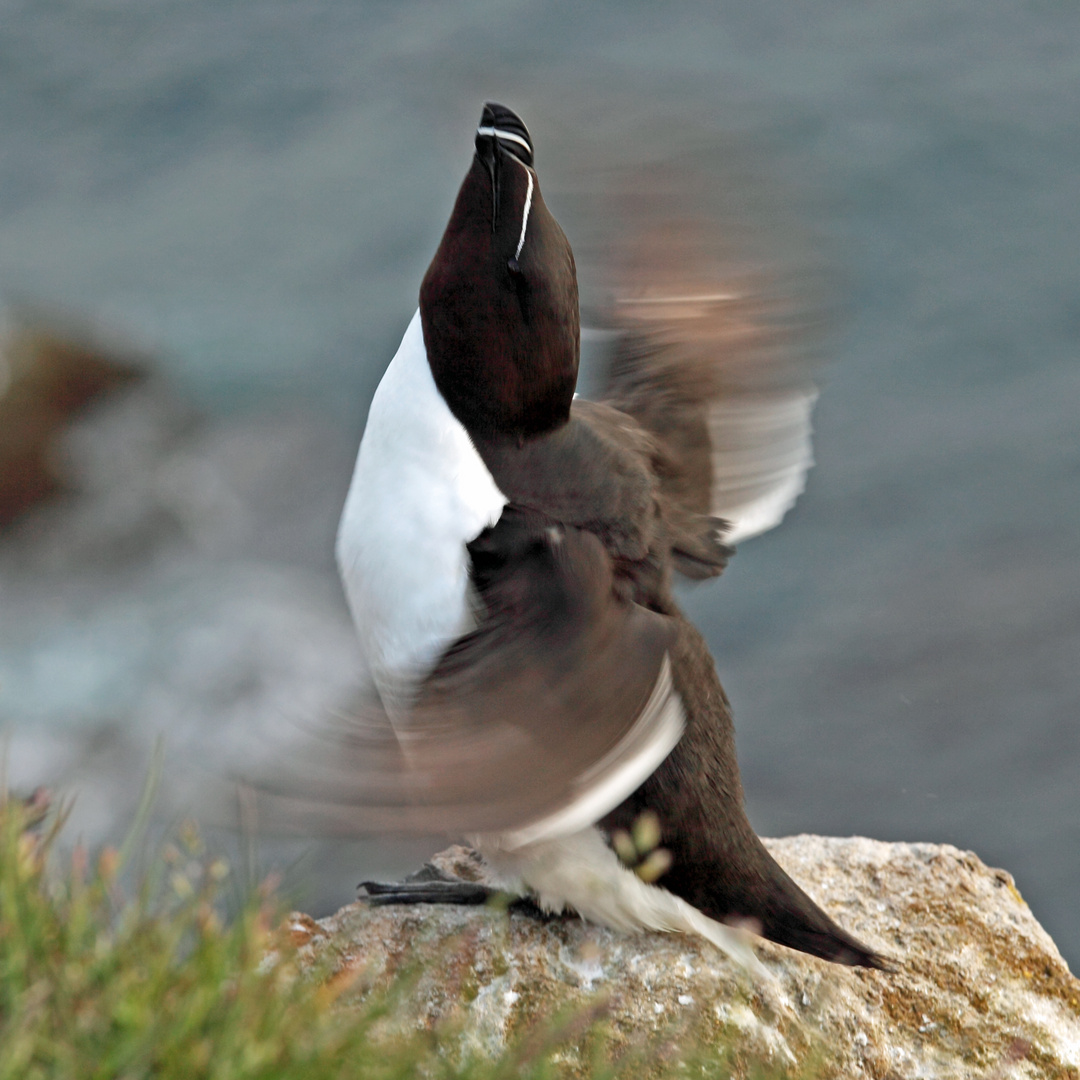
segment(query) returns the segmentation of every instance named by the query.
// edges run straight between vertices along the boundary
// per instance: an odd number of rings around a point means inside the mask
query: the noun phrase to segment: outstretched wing
[[[667,651],[673,632],[670,619],[620,598],[603,544],[588,531],[561,526],[541,516],[508,508],[500,522],[470,545],[476,583],[484,610],[477,629],[452,645],[423,684],[407,719],[392,726],[381,707],[370,701],[350,714],[306,733],[276,773],[247,778],[261,795],[260,825],[315,824],[331,830],[418,833],[502,832],[509,846],[572,832],[591,824],[637,788],[678,742],[683,730],[683,708],[672,685]]]
[[[580,222],[576,252],[585,307],[583,322],[603,344],[602,370],[590,380],[592,395],[634,417],[656,441],[665,515],[676,531],[675,557],[678,568],[694,577],[719,572],[723,561],[710,554],[709,533],[720,518],[728,524],[723,539],[732,544],[776,526],[802,491],[812,462],[810,417],[818,393],[814,384],[828,311],[828,283],[817,250],[794,222],[781,223],[778,212],[765,214],[746,190],[747,182],[714,157],[680,153],[640,166],[580,169],[566,200]]]
[[[734,543],[775,527],[801,494],[812,459],[810,418],[817,394],[796,346],[805,329],[786,316],[785,299],[772,290],[764,275],[740,274],[722,266],[710,243],[721,246],[703,221],[646,223],[622,242],[609,268],[611,300],[604,321],[615,334],[602,399],[634,417],[661,445],[663,487],[680,509],[728,521],[724,539]]]

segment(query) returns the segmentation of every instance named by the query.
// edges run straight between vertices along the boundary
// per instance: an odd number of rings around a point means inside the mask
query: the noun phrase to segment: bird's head
[[[453,412],[473,435],[525,438],[553,430],[567,420],[577,378],[580,336],[576,274],[571,246],[544,202],[534,167],[532,140],[520,117],[502,105],[485,104],[475,140],[475,155],[460,190],[448,225],[420,289],[420,309],[427,354],[436,384]]]

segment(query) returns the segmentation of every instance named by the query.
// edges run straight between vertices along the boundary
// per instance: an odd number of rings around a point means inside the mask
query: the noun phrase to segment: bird
[[[338,564],[369,676],[365,702],[327,726],[264,790],[296,806],[318,806],[339,828],[464,836],[502,887],[549,912],[570,911],[613,929],[697,933],[747,966],[760,970],[743,927],[779,944],[841,964],[880,968],[886,961],[839,926],[776,863],[751,827],[744,809],[731,710],[706,643],[675,602],[675,578],[707,579],[722,573],[738,541],[777,524],[803,488],[814,386],[759,360],[752,313],[698,270],[693,222],[642,229],[623,251],[604,331],[611,352],[597,401],[575,393],[582,345],[575,254],[541,194],[531,134],[515,111],[489,101],[475,130],[474,153],[440,243],[420,286],[419,305],[373,398],[336,538]],[[400,883],[364,883],[374,902],[477,901],[487,890],[430,871]],[[648,881],[619,858],[617,840],[645,819],[657,827],[667,871]]]

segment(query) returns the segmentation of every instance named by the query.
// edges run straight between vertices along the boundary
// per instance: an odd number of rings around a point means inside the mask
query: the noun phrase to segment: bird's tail
[[[687,726],[681,741],[646,782],[601,823],[609,830],[630,828],[645,810],[656,814],[660,827],[660,843],[671,855],[671,867],[658,882],[712,920],[747,925],[770,940],[839,963],[883,969],[887,962],[840,927],[787,874],[764,847],[746,817],[736,757],[730,709],[704,641],[689,622],[677,614],[679,629],[671,653],[674,683],[683,702]]]

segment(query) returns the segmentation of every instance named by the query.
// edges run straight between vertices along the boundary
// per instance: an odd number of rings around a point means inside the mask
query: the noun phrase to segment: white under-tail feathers
[[[480,853],[508,892],[533,895],[542,910],[559,913],[570,907],[583,918],[621,932],[649,931],[690,933],[704,938],[761,981],[773,978],[751,949],[747,931],[718,923],[659,885],[646,883],[621,861],[595,826],[560,838],[545,840],[507,851],[496,836],[470,837],[470,843]]]

